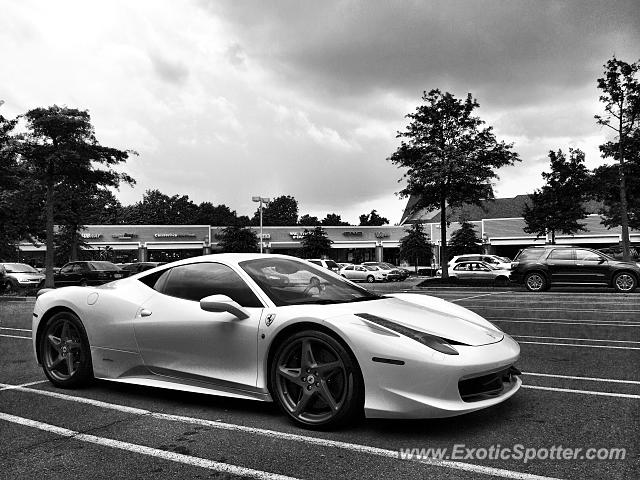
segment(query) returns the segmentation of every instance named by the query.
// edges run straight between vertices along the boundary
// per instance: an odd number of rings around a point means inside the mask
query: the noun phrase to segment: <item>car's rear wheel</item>
[[[4,285],[4,292],[7,293],[12,293],[16,290],[12,282],[10,281],[6,281]]]
[[[308,330],[297,333],[285,340],[277,349],[270,367],[271,392],[280,407],[294,423],[307,428],[320,429],[333,428],[361,417],[364,387],[358,365],[340,342],[323,332]]]
[[[531,272],[525,276],[525,281],[524,279],[525,286],[529,291],[538,292],[546,290],[548,287],[547,281],[545,277],[542,273],[536,272]]]
[[[368,275],[366,279],[368,283],[374,283],[375,281],[375,277],[371,275]]]
[[[79,283],[79,286],[84,287],[86,287],[88,285],[86,279],[82,279]]]
[[[88,383],[93,378],[93,372],[89,344],[85,331],[78,317],[70,312],[59,312],[49,319],[40,338],[39,345],[40,358],[45,375],[54,385],[64,388],[74,388]]]
[[[619,292],[625,293],[632,292],[637,286],[637,281],[635,277],[631,273],[627,272],[620,272],[614,276],[613,283],[614,288]]]

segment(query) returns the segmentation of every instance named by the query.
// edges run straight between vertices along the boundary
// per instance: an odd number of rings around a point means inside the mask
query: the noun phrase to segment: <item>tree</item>
[[[363,214],[359,216],[359,226],[379,226],[389,224],[389,220],[386,218],[379,215],[375,209],[368,214]]]
[[[17,119],[9,120],[0,114],[0,259],[11,260],[17,256],[17,244],[24,239],[29,239],[35,242],[39,237],[43,237],[44,231],[41,214],[44,202],[44,190],[37,185],[28,175],[28,171],[19,154],[19,140],[13,132],[17,124]]]
[[[46,222],[46,246],[45,263],[46,273],[45,286],[53,287],[54,239],[55,204],[57,195],[71,185],[93,185],[107,187],[118,187],[122,181],[131,184],[136,183],[129,175],[117,172],[113,167],[126,161],[133,152],[100,145],[97,141],[88,111],[53,105],[47,108],[37,108],[29,111],[22,116],[26,121],[26,133],[22,139],[21,152],[31,179],[46,192],[45,202]],[[99,164],[107,168],[102,169],[98,168]]]
[[[622,209],[620,205],[619,166],[615,165],[602,165],[594,170],[592,176],[592,186],[591,190],[597,200],[603,202],[603,205],[599,212],[603,218],[602,222],[606,227],[611,228],[622,225],[621,215]],[[629,228],[640,230],[640,181],[636,180],[625,184],[627,204],[626,212]],[[640,179],[640,162],[627,162],[625,165],[625,178],[632,179]]]
[[[433,256],[432,247],[426,234],[423,229],[423,225],[419,223],[415,223],[404,237],[400,238],[399,251],[400,257],[410,262],[414,262],[416,275],[418,272],[418,266],[422,260],[425,264],[430,265]]]
[[[535,233],[537,237],[551,233],[551,243],[555,245],[555,236],[557,231],[570,235],[585,229],[585,224],[578,222],[588,216],[583,202],[588,200],[588,194],[590,179],[589,173],[584,163],[585,156],[582,150],[569,148],[569,159],[561,150],[549,152],[551,172],[543,172],[542,176],[546,183],[542,188],[535,191],[531,197],[531,205],[525,204],[523,214],[526,225],[523,230],[528,233]]]
[[[520,159],[511,149],[513,145],[497,141],[491,127],[483,127],[485,122],[472,113],[480,105],[469,93],[464,101],[457,99],[450,93],[442,93],[437,88],[423,95],[423,103],[417,107],[415,112],[407,115],[411,122],[404,132],[398,132],[397,137],[402,139],[400,147],[387,159],[399,167],[408,169],[402,178],[407,180],[407,186],[398,193],[403,197],[414,195],[419,197],[412,211],[424,208],[439,208],[441,217],[441,261],[446,260],[447,208],[460,206],[465,203],[479,204],[481,200],[495,198],[490,180],[497,177],[495,169],[512,164]],[[443,277],[447,278],[448,272],[443,268]]]
[[[298,221],[298,203],[293,196],[284,195],[275,198],[265,207],[263,207],[263,225],[268,226],[290,226],[297,225]],[[252,225],[259,225],[259,217],[260,213],[258,208],[255,213],[252,220]]]
[[[320,225],[320,221],[319,221],[318,217],[306,214],[301,216],[298,222],[299,226],[315,226]]]
[[[217,226],[241,225],[245,226],[249,225],[248,217],[244,216],[238,217],[236,211],[223,204],[215,206],[209,202],[203,202],[198,206],[193,220],[195,224],[199,224]]]
[[[326,216],[321,222],[322,227],[323,226],[347,226],[350,224],[347,222],[343,222],[340,215],[334,213],[330,213],[326,215]]]
[[[258,251],[258,236],[252,229],[238,225],[232,225],[222,230],[219,237],[219,245],[223,250],[224,252],[241,253],[253,253]]]
[[[312,230],[305,229],[302,241],[302,255],[306,258],[314,258],[323,256],[328,254],[331,248],[332,241],[328,237],[326,233],[321,226],[317,226]]]
[[[481,245],[482,241],[475,230],[475,226],[465,219],[461,219],[460,228],[454,231],[451,236],[449,243],[448,256],[447,260],[449,260],[454,256],[469,253],[481,253],[482,251]]]
[[[156,189],[144,192],[143,200],[123,209],[123,220],[125,224],[185,225],[194,224],[197,216],[198,207],[189,199],[188,195],[176,195],[170,196],[163,193]]]
[[[627,179],[631,178],[628,163],[632,162],[639,163],[640,131],[640,84],[637,77],[640,66],[640,61],[632,64],[619,60],[615,56],[604,65],[604,77],[597,79],[597,86],[602,92],[599,100],[605,104],[605,115],[595,115],[598,124],[607,127],[613,131],[615,135],[614,140],[606,142],[599,147],[603,158],[612,158],[618,162],[618,170],[619,204],[614,206],[610,201],[605,212],[610,225],[612,217],[617,217],[622,230],[622,241],[623,257],[624,261],[631,261],[629,231]],[[612,207],[616,209],[615,213],[608,214],[606,210],[612,211]]]

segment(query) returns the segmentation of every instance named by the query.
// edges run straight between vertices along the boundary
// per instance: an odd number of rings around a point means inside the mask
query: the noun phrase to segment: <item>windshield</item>
[[[277,306],[305,304],[331,304],[371,300],[383,298],[330,273],[325,268],[317,268],[307,263],[292,259],[275,257],[270,257],[240,262],[240,267],[248,274],[273,302]]]
[[[19,263],[5,263],[4,266],[7,273],[40,273],[36,269],[31,266],[27,264]]]

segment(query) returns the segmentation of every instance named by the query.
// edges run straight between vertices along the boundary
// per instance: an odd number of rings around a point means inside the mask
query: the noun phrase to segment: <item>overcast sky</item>
[[[501,170],[495,196],[504,197],[530,192],[541,185],[540,173],[548,167],[548,149],[585,149],[589,167],[602,164],[597,147],[605,135],[592,118],[601,111],[595,84],[604,64],[613,54],[629,63],[640,59],[640,9],[637,1],[450,1],[313,1],[158,1],[64,1],[0,0],[0,96],[3,116],[12,117],[36,107],[58,104],[89,110],[99,140],[103,145],[135,149],[140,155],[129,160],[126,169],[138,182],[134,189],[123,185],[117,195],[124,205],[140,200],[145,189],[157,189],[167,194],[187,194],[194,202],[224,203],[241,214],[253,214],[252,194],[272,197],[292,194],[299,202],[300,212],[322,217],[334,211],[350,222],[374,208],[396,224],[407,201],[396,197],[402,172],[385,160],[400,144],[394,135],[408,124],[404,117],[418,106],[423,91],[438,88],[462,97],[469,91],[480,101],[479,115],[494,127],[498,139],[514,142],[523,162]]]

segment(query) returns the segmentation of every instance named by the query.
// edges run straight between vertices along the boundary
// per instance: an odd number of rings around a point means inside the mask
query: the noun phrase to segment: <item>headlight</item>
[[[407,327],[386,319],[367,313],[356,313],[355,315],[371,322],[389,329],[395,332],[410,338],[422,344],[439,352],[450,355],[459,355],[458,351],[453,348],[451,344],[466,345],[462,343],[453,341],[423,332]]]

